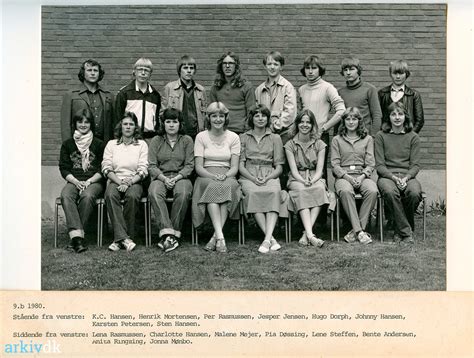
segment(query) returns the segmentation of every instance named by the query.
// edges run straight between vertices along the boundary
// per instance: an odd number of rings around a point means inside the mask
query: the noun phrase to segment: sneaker
[[[175,249],[179,246],[179,242],[171,235],[167,237],[164,243],[164,251],[167,252],[173,251]]]
[[[371,235],[363,231],[360,231],[357,237],[360,243],[364,244],[368,244],[372,242]]]
[[[270,241],[271,246],[270,249],[272,251],[277,251],[281,249],[281,245],[278,243],[276,239],[272,237]]]
[[[324,241],[318,238],[314,235],[309,238],[309,241],[311,245],[321,248],[324,244]]]
[[[214,236],[212,236],[208,243],[205,245],[204,249],[208,251],[215,251],[216,249],[216,237]]]
[[[344,240],[348,243],[352,243],[356,241],[356,239],[355,234],[353,230],[351,230],[344,236]]]
[[[157,244],[157,245],[160,249],[164,250],[165,237],[162,237],[160,241]]]
[[[266,240],[264,240],[260,246],[258,250],[258,252],[262,253],[264,254],[269,252],[271,245],[270,241]]]
[[[301,246],[309,246],[309,244],[306,233],[304,231],[303,234],[299,240],[298,243]]]
[[[215,245],[215,250],[220,253],[226,253],[227,251],[225,240],[224,238],[220,238],[222,239],[217,239],[216,246]]]
[[[397,244],[399,244],[402,240],[401,236],[399,234],[395,233],[393,237],[393,242]]]
[[[130,239],[124,239],[122,242],[123,247],[128,251],[132,251],[136,246],[136,244]]]
[[[412,235],[408,235],[410,236],[404,237],[402,239],[402,243],[405,244],[414,244],[414,240]]]
[[[108,250],[116,252],[116,251],[120,251],[121,247],[120,243],[118,242],[114,242],[108,246]]]

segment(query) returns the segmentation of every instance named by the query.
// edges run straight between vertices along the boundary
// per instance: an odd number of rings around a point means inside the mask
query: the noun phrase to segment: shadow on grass
[[[112,238],[104,237],[104,247],[95,247],[95,236],[90,238],[88,252],[77,254],[66,249],[67,241],[65,231],[60,232],[59,248],[53,248],[53,225],[51,221],[42,221],[42,290],[269,290],[308,290],[312,291],[363,290],[446,290],[446,258],[445,217],[428,217],[426,241],[422,241],[422,232],[417,232],[415,244],[410,246],[395,244],[390,241],[391,235],[387,232],[383,243],[375,240],[371,245],[348,244],[343,241],[329,241],[330,233],[322,231],[321,237],[327,240],[322,249],[298,246],[297,241],[301,231],[297,224],[293,231],[293,241],[286,245],[280,229],[277,233],[282,247],[280,251],[263,255],[256,252],[263,237],[257,228],[246,226],[246,244],[239,247],[235,224],[229,223],[226,236],[229,253],[220,254],[203,250],[206,234],[200,235],[199,246],[192,246],[189,239],[184,241],[177,250],[165,254],[155,246],[146,249],[140,241],[133,252],[109,252],[106,247]],[[421,222],[417,221],[417,228],[421,228]]]

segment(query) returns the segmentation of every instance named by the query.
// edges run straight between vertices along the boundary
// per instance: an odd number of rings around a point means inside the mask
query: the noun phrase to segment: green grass
[[[263,236],[256,227],[246,225],[246,244],[239,246],[237,242],[236,224],[229,221],[225,233],[229,253],[221,254],[203,251],[203,246],[210,235],[209,231],[200,234],[200,246],[191,245],[189,235],[177,250],[165,254],[155,247],[146,248],[140,240],[134,252],[108,252],[107,247],[111,240],[110,235],[104,236],[104,247],[95,247],[95,236],[91,236],[87,253],[79,254],[66,250],[67,240],[63,224],[61,228],[58,248],[53,248],[53,223],[47,220],[42,221],[42,290],[313,290],[317,291],[352,290],[446,290],[446,262],[445,217],[428,216],[426,241],[422,241],[421,220],[417,219],[416,243],[410,246],[391,243],[391,233],[386,231],[384,244],[375,239],[371,245],[348,244],[343,241],[329,241],[331,234],[327,231],[317,232],[326,242],[322,249],[311,247],[300,248],[296,242],[301,234],[300,224],[296,223],[293,228],[293,241],[286,245],[280,229],[276,235],[283,247],[279,252],[263,255],[256,252]],[[348,229],[342,228],[342,236]]]

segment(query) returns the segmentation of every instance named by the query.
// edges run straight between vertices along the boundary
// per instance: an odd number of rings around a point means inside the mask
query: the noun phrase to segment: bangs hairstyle
[[[213,102],[208,105],[208,106],[206,110],[207,114],[204,120],[204,126],[206,129],[210,129],[211,127],[209,118],[211,114],[220,113],[224,114],[225,116],[224,129],[226,129],[229,123],[229,111],[225,105],[221,102]]]
[[[341,69],[340,74],[344,76],[344,72],[343,72],[346,68],[355,67],[357,68],[358,75],[360,76],[362,72],[362,67],[360,64],[360,63],[359,59],[353,56],[347,56],[349,57],[345,57],[341,62]]]
[[[214,81],[214,85],[219,89],[223,87],[226,82],[225,76],[223,70],[223,63],[224,59],[228,56],[232,58],[235,62],[235,72],[230,86],[239,88],[243,86],[246,80],[242,78],[240,63],[239,57],[232,51],[228,51],[219,58],[217,62],[216,73],[216,77]]]
[[[95,122],[93,113],[91,112],[89,108],[85,108],[80,110],[79,110],[73,115],[71,123],[71,134],[73,134],[76,129],[77,123],[83,119],[86,119],[90,124],[90,129],[94,135],[95,133]]]
[[[182,112],[174,108],[167,108],[160,117],[160,125],[158,131],[158,135],[162,135],[166,134],[165,127],[164,123],[167,119],[178,120],[179,124],[178,134],[184,134],[183,121],[183,117]]]
[[[121,119],[117,124],[114,130],[114,137],[119,140],[122,136],[122,121],[126,118],[131,118],[135,125],[135,130],[133,136],[134,140],[141,139],[140,128],[138,122],[138,120],[135,114],[135,113],[127,111],[128,112],[125,112]]]
[[[408,68],[408,63],[404,60],[397,60],[391,62],[389,68],[389,72],[390,76],[393,73],[406,74],[406,78],[408,79],[408,78],[411,74]]]
[[[382,131],[388,133],[392,128],[391,122],[390,119],[390,114],[395,111],[398,111],[404,113],[405,117],[404,123],[403,124],[405,132],[408,133],[413,130],[413,125],[411,121],[411,119],[407,110],[403,103],[399,101],[400,102],[394,102],[389,105],[387,109],[388,109],[389,116],[388,120],[383,123],[382,124],[382,128],[381,126]]]
[[[310,132],[310,138],[313,139],[319,139],[318,132],[318,127],[314,113],[310,110],[308,109],[304,109],[304,110],[298,113],[294,122],[291,126],[289,130],[289,138],[293,138],[294,137],[299,133],[299,129],[298,127],[302,120],[303,116],[308,116],[309,119],[312,126],[312,128]]]
[[[341,117],[341,124],[338,131],[338,134],[342,136],[347,134],[347,128],[344,120],[350,117],[354,117],[357,118],[358,122],[358,126],[356,130],[357,135],[361,138],[365,138],[366,137],[368,132],[365,126],[365,123],[361,114],[358,108],[356,107],[348,107],[344,112]]]
[[[135,75],[135,71],[137,67],[145,67],[150,69],[150,73],[154,72],[153,71],[153,66],[151,60],[147,59],[149,58],[145,58],[141,57],[143,58],[139,58],[135,63],[133,67],[133,75]]]
[[[267,119],[266,127],[270,127],[271,122],[270,120],[271,116],[271,112],[270,111],[266,106],[262,104],[255,105],[257,106],[251,108],[247,117],[247,122],[248,126],[252,129],[254,129],[254,125],[253,118],[256,114],[260,113],[268,118]]]
[[[85,65],[87,64],[90,66],[98,66],[99,70],[99,74],[98,81],[99,83],[103,78],[105,74],[105,72],[100,64],[100,63],[95,60],[91,59],[85,60],[82,64],[78,73],[78,80],[79,78],[80,82],[84,82],[85,78],[84,74],[85,72]]]
[[[194,67],[195,72],[197,71],[197,67],[195,59],[193,57],[186,55],[184,55],[178,60],[176,64],[177,72],[178,76],[180,76],[181,67],[184,65],[193,65]]]
[[[322,77],[325,73],[326,69],[321,60],[318,56],[314,55],[310,55],[305,58],[303,66],[300,70],[300,73],[306,78],[305,69],[311,66],[317,66],[319,70],[319,75]]]
[[[263,65],[266,65],[267,63],[268,58],[270,57],[277,62],[279,62],[282,67],[285,63],[284,57],[283,57],[279,51],[269,51],[265,56],[263,60]]]

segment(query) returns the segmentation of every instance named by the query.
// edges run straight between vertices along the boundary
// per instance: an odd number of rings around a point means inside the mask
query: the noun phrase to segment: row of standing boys
[[[421,186],[415,178],[419,170],[420,142],[418,134],[424,123],[423,109],[419,93],[404,84],[410,73],[404,60],[393,61],[388,69],[393,83],[379,90],[361,79],[362,68],[358,59],[352,56],[344,58],[340,64],[347,85],[339,90],[323,79],[325,67],[317,55],[306,56],[301,71],[307,82],[296,90],[281,74],[286,61],[278,51],[265,54],[263,64],[268,74],[267,80],[255,89],[242,75],[239,57],[231,51],[223,54],[217,62],[216,77],[208,99],[204,87],[193,80],[198,66],[192,57],[184,56],[177,61],[178,80],[166,84],[163,97],[149,82],[154,67],[149,59],[141,58],[133,66],[133,80],[114,96],[99,85],[105,73],[98,61],[88,60],[82,64],[78,76],[83,86],[64,95],[61,112],[62,143],[59,168],[67,183],[61,194],[72,249],[77,252],[85,252],[84,226],[93,211],[95,200],[104,194],[115,236],[108,250],[135,249],[135,220],[140,198],[148,194],[159,230],[158,246],[167,253],[179,247],[185,214],[191,201],[193,223],[197,228],[209,217],[215,231],[204,249],[226,253],[227,248],[222,230],[228,217],[235,218],[239,215],[239,203],[242,198],[245,215],[253,215],[264,236],[258,252],[278,251],[281,247],[272,234],[278,218],[288,216],[288,210],[298,212],[304,228],[299,245],[321,247],[324,243],[312,230],[323,205],[332,204],[333,198],[327,188],[326,164],[330,153],[336,191],[353,229],[343,238],[348,242],[360,241],[366,245],[372,241],[365,229],[379,190],[384,199],[396,242],[413,243],[414,213],[421,198]],[[363,202],[358,213],[354,193],[362,194]],[[280,177],[288,178],[287,191],[281,190]],[[174,198],[170,214],[165,201],[168,197]],[[378,174],[377,185],[371,177],[375,167]],[[329,144],[329,132],[332,127],[335,135]]]

